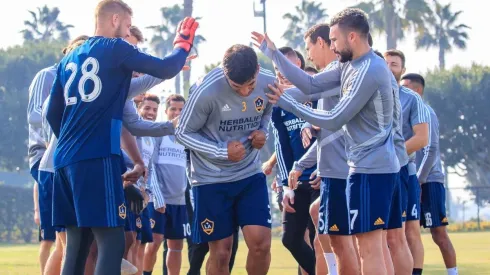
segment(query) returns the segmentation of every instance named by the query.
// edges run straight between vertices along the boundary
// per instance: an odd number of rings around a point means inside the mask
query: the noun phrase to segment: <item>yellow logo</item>
[[[380,225],[381,225],[385,224],[383,220],[380,218],[379,218],[375,221],[374,225],[377,225],[375,226]]]
[[[123,219],[127,218],[126,217],[126,206],[124,204],[124,203],[118,207],[119,212],[119,216]]]
[[[247,106],[245,101],[242,101],[242,107],[241,111],[244,112],[247,110]]]
[[[255,108],[257,112],[262,112],[264,108],[264,104],[265,102],[260,96],[258,97],[254,100]]]
[[[214,229],[214,222],[206,218],[205,220],[201,222],[201,226],[203,230],[206,234],[211,235],[213,233]]]
[[[154,228],[155,224],[155,220],[154,219],[150,219],[150,223],[152,230]]]
[[[329,231],[335,231],[335,232],[339,231],[339,230],[336,224],[335,224],[329,228]]]
[[[44,239],[44,229],[41,229],[40,233],[41,237],[41,239],[45,240]]]
[[[136,225],[138,228],[142,228],[142,223],[140,218],[138,217],[136,220]]]
[[[402,214],[402,217],[406,217],[406,212],[405,210]]]
[[[448,219],[449,218],[445,217],[442,219],[442,223],[448,223]]]

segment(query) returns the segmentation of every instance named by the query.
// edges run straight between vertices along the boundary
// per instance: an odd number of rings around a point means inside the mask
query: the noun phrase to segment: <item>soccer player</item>
[[[246,267],[248,274],[267,274],[270,265],[271,223],[270,208],[265,176],[261,170],[259,151],[266,142],[268,125],[272,109],[265,94],[268,90],[267,84],[274,84],[274,76],[271,72],[260,68],[256,53],[252,48],[241,45],[234,45],[225,52],[221,67],[216,68],[206,75],[191,96],[182,113],[176,132],[177,140],[190,149],[193,168],[191,175],[195,205],[193,236],[195,243],[208,242],[210,251],[207,267],[208,274],[229,274],[229,262],[234,230],[240,225],[249,249]]]
[[[347,203],[334,197],[329,191],[327,205],[328,227],[335,225],[340,230],[336,232],[329,231],[332,247],[339,263],[339,273],[356,274],[361,268],[363,274],[387,274],[385,267],[380,265],[383,261],[383,229],[387,227],[386,223],[391,219],[398,220],[398,224],[391,224],[391,228],[401,228],[401,204],[396,205],[397,174],[400,168],[393,141],[393,120],[394,100],[393,87],[391,81],[392,75],[383,60],[374,54],[368,43],[369,26],[366,14],[358,9],[348,8],[335,15],[330,24],[331,49],[339,56],[339,63],[314,76],[309,76],[290,64],[288,60],[278,52],[271,40],[266,36],[254,32],[255,39],[261,46],[266,55],[271,57],[288,80],[306,94],[317,93],[340,86],[341,98],[338,104],[330,111],[313,110],[297,102],[283,91],[270,85],[273,94],[268,94],[270,101],[315,125],[333,131],[344,129],[348,163],[350,168],[346,192]],[[361,259],[360,269],[350,235],[355,235],[358,241]],[[344,215],[335,216],[330,215],[329,206],[336,212],[342,211]]]
[[[427,146],[429,139],[429,114],[420,96],[413,91],[399,84],[399,94],[402,110],[402,125],[407,154],[410,156],[408,165],[401,168],[400,175],[402,186],[403,208],[403,219],[406,220],[405,227],[405,233],[411,252],[414,264],[413,269],[414,274],[420,273],[423,267],[423,261],[424,253],[420,230],[420,207],[419,203],[420,197],[420,186],[416,176],[415,153]],[[402,75],[405,71],[405,55],[400,50],[389,50],[384,53],[384,57],[398,84]],[[391,247],[390,238],[388,241]]]
[[[175,142],[175,136],[171,135],[162,138],[157,138],[155,143],[156,149],[152,160],[155,171],[157,186],[154,188],[159,188],[166,202],[165,213],[149,211],[153,213],[154,226],[153,229],[153,242],[148,245],[145,250],[145,259],[143,275],[148,275],[152,273],[157,256],[158,251],[165,236],[169,249],[166,261],[168,270],[168,274],[172,275],[180,272],[182,258],[183,240],[192,233],[188,222],[187,211],[185,204],[185,191],[187,186],[186,167],[187,158],[184,146]],[[174,119],[179,116],[186,100],[181,95],[170,95],[166,100],[166,108],[165,112],[169,121]]]
[[[293,190],[288,187],[288,171],[290,171],[294,162],[300,159],[304,154],[308,148],[303,147],[300,135],[301,128],[305,122],[289,112],[285,111],[278,107],[273,107],[271,122],[273,126],[273,131],[275,138],[275,149],[279,169],[281,177],[281,185],[285,191],[282,203],[284,207],[283,216],[283,226],[282,243],[291,253],[301,267],[309,274],[315,274],[315,257],[313,249],[305,241],[304,236],[310,220],[309,213],[310,204],[319,196],[319,191],[309,184],[310,176],[316,169],[316,165],[306,170],[298,180],[304,184],[299,185],[298,189]],[[301,62],[296,53],[291,47],[283,47],[278,50],[285,55],[290,61],[300,67]],[[280,84],[285,84],[290,83],[280,73],[275,67],[277,78]],[[316,102],[304,102],[304,104],[309,104],[316,108]]]
[[[343,196],[346,185],[346,180],[348,173],[347,159],[345,151],[345,147],[342,130],[334,132],[323,129],[314,130],[310,123],[305,123],[302,130],[302,137],[305,148],[311,144],[311,138],[314,134],[317,138],[301,159],[294,163],[290,176],[293,181],[299,177],[305,169],[318,163],[318,172],[317,177],[323,178],[320,186],[321,194],[321,198],[316,200],[310,208],[311,217],[318,231],[318,236],[323,252],[322,258],[317,257],[317,270],[316,274],[325,274],[327,269],[319,264],[327,262],[329,274],[333,275],[337,274],[336,261],[330,245],[330,240],[327,234],[329,229],[326,225],[326,205],[327,195],[326,191],[327,183],[335,184],[339,196]],[[330,29],[328,24],[319,24],[310,28],[304,35],[309,60],[314,64],[316,68],[323,70],[328,67],[337,62],[335,53],[330,48],[331,42],[329,38]],[[324,110],[332,109],[339,101],[339,96],[321,98],[318,102],[318,108]],[[335,231],[335,226],[329,230]]]
[[[455,250],[449,237],[446,228],[448,221],[446,214],[445,203],[446,198],[445,194],[444,181],[445,177],[442,168],[440,156],[439,141],[439,124],[437,116],[432,108],[426,104],[426,107],[430,114],[429,124],[430,128],[429,139],[430,137],[429,145],[422,151],[417,152],[416,160],[418,169],[417,176],[420,183],[422,191],[421,202],[421,224],[426,228],[430,228],[431,235],[433,240],[440,250],[444,260],[448,275],[454,275],[458,274]],[[425,84],[424,78],[418,74],[411,73],[403,76],[400,84],[416,92],[422,97],[424,92]],[[418,274],[422,274],[421,270]]]
[[[98,256],[95,274],[110,274],[119,273],[124,247],[124,231],[122,227],[126,216],[126,206],[124,205],[120,148],[125,143],[121,143],[122,113],[133,71],[146,73],[162,79],[167,79],[176,75],[182,68],[191,46],[198,25],[193,18],[186,18],[179,25],[174,43],[175,51],[163,60],[144,54],[120,38],[129,36],[132,11],[128,5],[119,0],[104,0],[99,3],[95,11],[96,25],[95,35],[64,58],[58,67],[57,75],[52,89],[47,111],[47,118],[54,134],[59,140],[54,156],[55,178],[53,201],[53,225],[67,227],[67,244],[65,261],[62,274],[83,274],[85,262],[92,237],[97,241]],[[144,172],[144,164],[140,158],[132,171],[124,175],[124,181],[135,182]],[[130,150],[126,149],[129,155],[135,155]]]

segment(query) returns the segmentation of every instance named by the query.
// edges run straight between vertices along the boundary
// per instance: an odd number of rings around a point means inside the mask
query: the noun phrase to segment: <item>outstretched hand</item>
[[[260,48],[260,46],[263,42],[265,40],[267,44],[267,47],[272,50],[276,50],[276,48],[274,44],[270,38],[268,36],[266,32],[266,34],[262,34],[254,31],[253,33],[252,31],[252,36],[251,38],[256,42],[252,43],[257,47]]]

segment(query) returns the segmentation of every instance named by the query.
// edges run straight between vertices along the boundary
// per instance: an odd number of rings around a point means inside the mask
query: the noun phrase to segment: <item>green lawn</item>
[[[490,232],[480,232],[478,233],[453,233],[450,235],[457,252],[458,260],[458,265],[460,274],[467,275],[476,274],[481,275],[486,274],[490,274]],[[0,245],[0,274],[5,275],[12,275],[16,274],[21,275],[39,274],[37,262],[37,245]],[[273,275],[296,274],[297,267],[294,260],[278,239],[274,239],[272,247],[272,261],[269,274]],[[430,235],[423,235],[423,239],[425,248],[425,261],[424,274],[445,275],[446,271],[439,251],[432,241]],[[246,251],[244,242],[242,242],[237,256],[235,268],[233,274],[246,274],[245,267]],[[156,271],[161,271],[162,262],[160,257],[157,264]],[[188,267],[188,263],[184,260],[182,274]],[[161,272],[154,272],[153,274],[159,275]]]

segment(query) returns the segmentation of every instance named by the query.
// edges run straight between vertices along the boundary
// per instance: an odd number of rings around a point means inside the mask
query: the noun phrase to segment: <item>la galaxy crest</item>
[[[142,227],[142,223],[140,218],[139,216],[136,220],[136,226],[141,229]]]
[[[203,230],[207,235],[211,235],[214,231],[214,222],[206,218],[206,219],[201,222],[201,226]]]
[[[265,109],[264,108],[265,102],[263,98],[259,96],[260,97],[258,97],[254,100],[254,104],[256,111],[260,113],[261,112]]]
[[[150,219],[150,223],[152,230],[155,226],[155,220],[154,219]]]
[[[118,210],[120,218],[125,219],[126,217],[126,206],[123,204],[125,203],[121,204],[118,208]]]
[[[309,107],[312,108],[313,106],[312,102],[305,102],[304,105]]]

